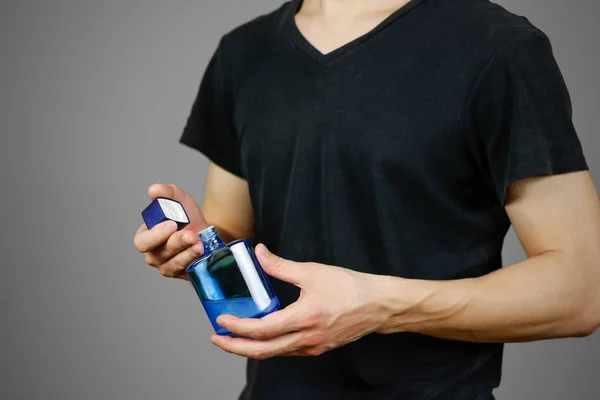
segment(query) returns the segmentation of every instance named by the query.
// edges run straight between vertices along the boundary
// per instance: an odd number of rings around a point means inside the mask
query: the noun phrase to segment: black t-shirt
[[[534,175],[555,174],[588,169],[572,122],[570,99],[547,37],[527,21],[486,0],[413,0],[367,34],[324,56],[297,30],[293,17],[301,2],[295,0],[224,35],[208,66],[181,140],[227,170],[248,180],[258,239],[278,255],[296,261],[315,261],[364,272],[410,278],[443,280],[482,276],[501,267],[501,247],[510,223],[504,208],[507,187],[514,181]],[[317,357],[290,357],[248,362],[247,383],[241,398],[262,400],[377,399],[485,399],[500,382],[502,345],[451,341],[410,333],[384,335],[373,334]],[[296,300],[300,291],[293,286],[274,280],[274,287],[284,306]]]

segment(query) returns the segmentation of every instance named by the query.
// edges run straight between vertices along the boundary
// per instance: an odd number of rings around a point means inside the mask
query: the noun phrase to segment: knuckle
[[[188,275],[186,271],[179,271],[174,277],[174,278],[182,280],[186,280],[188,281],[190,280]]]
[[[175,274],[179,274],[185,272],[187,268],[187,267],[190,263],[190,261],[182,260],[184,261],[176,262],[172,263],[171,268]]]
[[[326,351],[324,348],[320,347],[314,347],[306,350],[306,354],[309,356],[319,356],[325,352]]]
[[[194,250],[190,249],[189,249],[183,253],[185,254],[185,259],[180,261],[180,268],[183,270],[187,269],[188,266],[194,261],[200,257]]]
[[[173,197],[177,197],[182,196],[186,194],[186,192],[178,186],[174,184],[167,184],[167,185],[172,191],[172,195]]]
[[[179,239],[174,236],[177,234],[173,234],[173,236],[166,238],[166,240],[155,249],[160,251],[161,256],[165,258],[169,258],[175,255],[178,249],[181,247],[179,243]]]
[[[229,348],[224,346],[221,346],[220,349],[226,352],[231,354],[235,354],[232,349]]]
[[[310,329],[315,327],[317,325],[312,320],[307,318],[300,323],[300,328],[301,330],[305,330]]]
[[[188,233],[184,231],[183,230],[179,238],[179,244],[181,247],[185,247],[190,245],[193,243],[193,239],[190,234],[186,234]]]
[[[175,276],[175,275],[174,271],[169,268],[160,268],[159,270],[162,276],[169,278],[171,278]]]
[[[139,235],[135,235],[133,241],[135,247],[140,253],[144,253],[146,249],[145,248],[145,247],[141,241]]]
[[[181,258],[181,256],[177,256],[179,257],[176,257],[172,260],[173,268],[178,271],[181,271],[185,269],[189,264],[192,260],[189,259],[189,257],[185,257],[185,259]]]
[[[314,334],[307,337],[302,340],[302,347],[305,347],[312,348],[321,344],[325,338],[326,337],[322,334]]]
[[[197,233],[194,231],[188,229],[184,229],[176,233],[180,235],[177,239],[178,239],[179,243],[177,244],[184,246],[188,246],[193,244],[199,241],[199,237]]]
[[[258,360],[265,360],[271,357],[268,353],[261,353],[259,356]]]
[[[261,349],[256,349],[258,350],[254,350],[249,357],[257,360],[263,360],[267,358],[267,355],[265,351]]]
[[[188,262],[188,266],[190,262],[196,259],[202,255],[203,253],[199,247],[201,246],[194,245],[187,250],[188,257],[187,255]]]
[[[158,266],[158,260],[153,255],[149,253],[145,253],[145,263],[149,265],[154,267]]]
[[[311,328],[316,326],[320,324],[324,317],[324,313],[323,312],[319,310],[314,310],[316,311],[313,311],[303,320],[304,328]]]
[[[186,281],[191,281],[191,279],[187,272],[186,270],[186,272],[182,272],[178,277],[180,279]]]
[[[267,331],[263,329],[260,329],[255,331],[253,336],[258,340],[265,340],[269,338],[269,335]]]

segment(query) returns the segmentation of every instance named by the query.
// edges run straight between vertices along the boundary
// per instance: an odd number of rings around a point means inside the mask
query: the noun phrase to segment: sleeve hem
[[[178,142],[188,147],[198,151],[215,164],[231,173],[236,176],[242,179],[247,180],[242,171],[220,154],[211,152],[206,149],[200,141],[194,140],[192,136],[186,135],[182,135]]]
[[[509,186],[514,183],[521,180],[536,176],[550,175],[549,176],[582,171],[588,171],[589,167],[583,154],[582,154],[566,163],[554,164],[547,160],[534,161],[517,167],[508,178],[507,178],[502,187],[498,188],[497,192],[501,202],[505,205],[507,197]]]

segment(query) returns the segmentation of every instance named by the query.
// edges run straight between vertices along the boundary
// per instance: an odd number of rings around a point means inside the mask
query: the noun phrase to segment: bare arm
[[[585,171],[569,174],[528,178],[510,186],[506,210],[528,256],[527,260],[479,278],[440,282],[409,280],[387,277],[380,278],[380,300],[391,316],[378,331],[382,333],[409,331],[457,340],[495,342],[528,341],[562,337],[590,335],[600,324],[600,203],[589,174]]]
[[[297,301],[284,309],[259,319],[220,316],[217,322],[240,337],[236,338],[213,335],[211,341],[225,351],[252,358],[263,359],[278,356],[314,356],[356,340],[369,333],[415,332],[454,340],[488,342],[516,342],[589,335],[600,325],[600,202],[587,172],[524,179],[511,186],[506,208],[528,256],[527,260],[479,278],[448,281],[411,280],[402,278],[361,273],[330,265],[292,261],[268,253],[263,245],[256,246],[259,261],[268,274],[299,287],[302,294]]]
[[[255,236],[254,231],[254,221],[251,203],[247,181],[240,178],[223,169],[215,164],[211,163],[208,170],[205,186],[202,210],[208,224],[216,227],[219,233],[225,241],[229,241],[242,238],[247,238],[253,241]]]

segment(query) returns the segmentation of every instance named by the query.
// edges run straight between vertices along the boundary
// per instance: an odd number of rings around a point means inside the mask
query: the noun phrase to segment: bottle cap
[[[198,232],[199,235],[205,235],[211,233],[216,233],[216,231],[214,225],[211,225],[203,229]]]
[[[189,218],[181,203],[175,200],[166,198],[158,197],[150,203],[142,213],[142,217],[146,225],[149,229],[162,222],[168,220],[172,220],[176,222],[178,226],[178,230],[182,229],[190,223]]]

